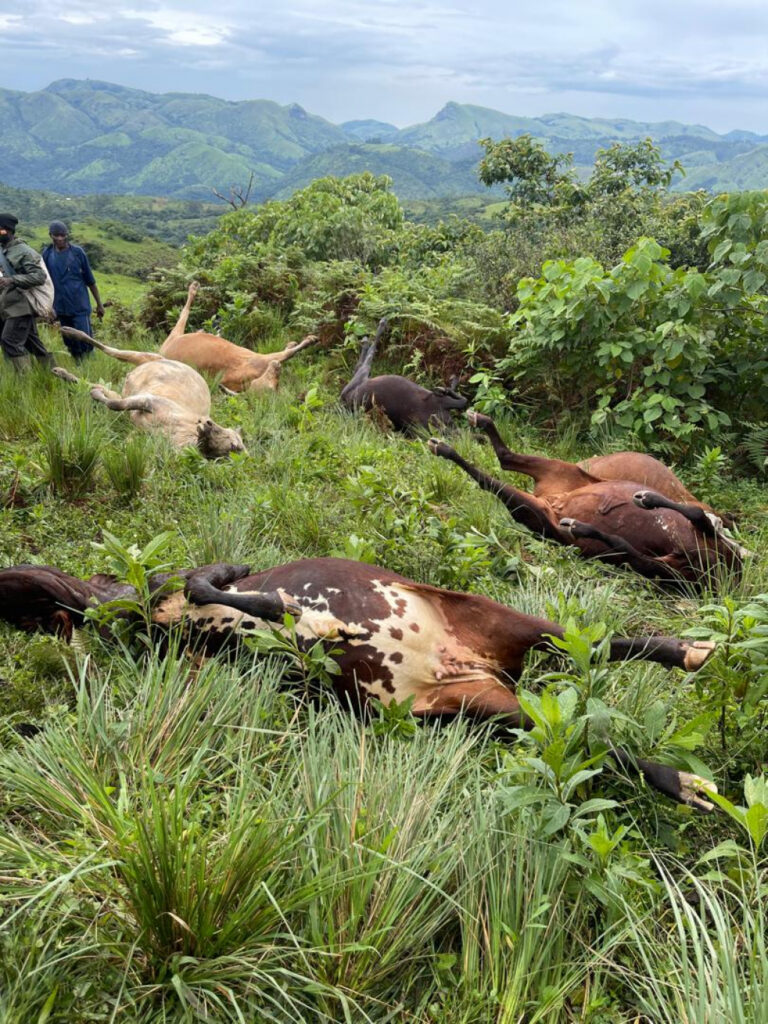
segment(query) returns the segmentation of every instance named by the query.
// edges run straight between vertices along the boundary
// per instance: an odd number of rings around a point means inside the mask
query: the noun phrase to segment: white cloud
[[[186,14],[177,10],[167,9],[144,11],[132,9],[119,12],[124,18],[140,20],[163,33],[167,42],[182,47],[197,47],[218,46],[225,42],[231,30],[230,26],[221,23],[215,16]]]
[[[126,7],[106,9],[103,0],[37,0],[28,0],[16,13],[0,15],[0,27],[8,41],[0,84],[12,89],[38,89],[59,77],[92,77],[157,91],[204,91],[231,99],[264,98],[286,103],[294,101],[332,120],[371,116],[403,125],[431,117],[447,100],[480,104],[526,115],[562,110],[589,116],[620,116],[704,122],[721,129],[744,127],[768,133],[768,5],[762,0],[676,0],[583,0],[539,0],[533,5],[503,0],[367,0],[288,0],[285,6],[262,0],[217,0],[124,0]]]

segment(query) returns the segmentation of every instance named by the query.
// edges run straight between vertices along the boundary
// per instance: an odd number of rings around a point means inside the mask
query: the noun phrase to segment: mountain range
[[[521,117],[477,106],[449,102],[428,122],[403,128],[375,120],[358,120],[336,125],[293,104],[285,106],[266,100],[232,102],[201,94],[168,93],[156,94],[99,81],[62,79],[35,93],[0,89],[0,181],[15,187],[53,190],[62,194],[113,193],[210,200],[213,188],[227,195],[230,185],[245,186],[253,174],[252,199],[282,198],[320,176],[348,174],[363,170],[390,175],[400,199],[448,197],[488,192],[477,180],[476,165],[482,154],[477,139],[488,136],[497,139],[529,132],[551,152],[572,152],[576,166],[586,171],[598,150],[616,141],[629,142],[651,137],[668,160],[680,160],[688,174],[673,187],[716,191],[768,187],[768,136],[740,130],[721,135],[703,126],[669,121],[649,123],[554,114],[536,118]]]

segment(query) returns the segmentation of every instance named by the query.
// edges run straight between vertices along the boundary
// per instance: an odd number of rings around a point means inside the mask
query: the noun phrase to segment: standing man
[[[53,221],[48,228],[52,242],[44,248],[42,255],[53,282],[55,291],[54,304],[55,312],[61,326],[73,327],[92,337],[91,318],[91,308],[88,289],[92,294],[96,307],[96,315],[101,319],[105,313],[94,276],[84,249],[69,242],[67,225],[60,221]],[[94,350],[92,345],[63,335],[64,342],[77,363]]]
[[[26,289],[46,283],[46,275],[38,254],[29,246],[15,236],[18,219],[14,214],[0,214],[0,310],[0,343],[4,357],[10,361],[17,372],[29,370],[31,353],[41,362],[53,365],[53,356],[46,350],[37,333],[34,311],[25,294]]]

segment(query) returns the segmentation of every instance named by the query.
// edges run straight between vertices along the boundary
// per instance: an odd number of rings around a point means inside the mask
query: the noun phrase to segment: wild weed
[[[42,443],[47,482],[56,495],[71,498],[81,497],[89,493],[93,487],[101,453],[109,436],[108,429],[88,405],[78,409],[54,406],[48,414],[39,420],[38,431]]]
[[[132,501],[141,491],[145,481],[149,475],[154,454],[154,447],[148,435],[136,433],[128,437],[123,444],[107,447],[101,455],[107,477],[118,494],[127,501]]]

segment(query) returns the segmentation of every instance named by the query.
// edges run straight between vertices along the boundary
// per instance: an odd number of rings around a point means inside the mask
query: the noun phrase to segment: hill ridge
[[[576,167],[590,167],[596,151],[616,141],[630,142],[651,136],[669,161],[680,159],[690,176],[676,187],[689,188],[688,181],[719,192],[737,180],[745,189],[768,186],[764,148],[768,137],[736,128],[722,135],[703,125],[690,125],[674,120],[640,122],[627,119],[590,118],[559,112],[533,117],[505,113],[491,108],[449,100],[430,120],[401,128],[372,118],[335,124],[295,103],[282,105],[269,99],[228,100],[205,93],[173,92],[156,93],[95,79],[60,78],[35,93],[0,88],[0,126],[5,144],[0,152],[0,180],[11,186],[52,190],[77,195],[104,192],[207,200],[214,188],[225,193],[232,184],[244,184],[254,174],[253,198],[260,201],[306,184],[320,173],[343,175],[362,169],[389,174],[400,199],[484,194],[473,170],[482,153],[477,140],[485,136],[500,138],[530,132],[552,152],[573,152]]]

